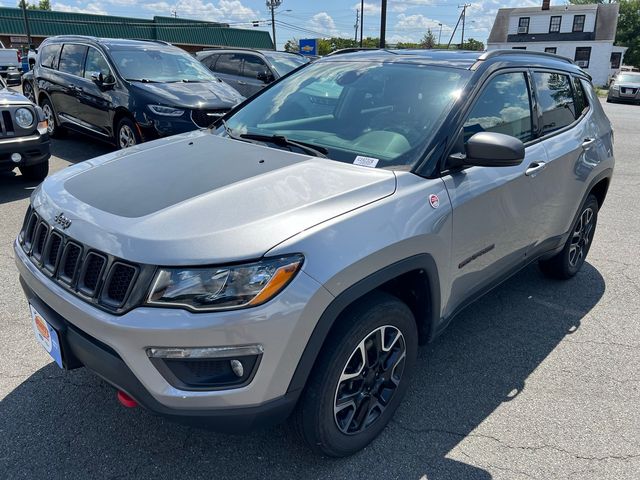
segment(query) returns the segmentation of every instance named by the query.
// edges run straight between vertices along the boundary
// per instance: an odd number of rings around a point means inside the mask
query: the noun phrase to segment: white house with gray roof
[[[619,4],[599,4],[550,6],[549,0],[543,0],[541,7],[507,8],[499,10],[487,42],[487,50],[504,49],[520,49],[553,53],[570,58],[591,75],[595,85],[606,85],[610,78],[620,70],[626,48],[613,45],[616,34]]]

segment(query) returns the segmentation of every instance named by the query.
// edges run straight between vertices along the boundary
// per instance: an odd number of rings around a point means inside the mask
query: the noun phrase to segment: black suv
[[[49,135],[55,137],[64,129],[76,130],[113,143],[122,149],[148,140],[207,127],[218,117],[224,114],[243,99],[237,91],[217,78],[190,55],[178,48],[163,42],[137,40],[107,39],[79,36],[60,36],[47,39],[40,48],[34,69],[23,76],[23,93],[41,106],[49,122]]]
[[[216,75],[229,84],[244,96],[248,97],[253,95],[259,91],[266,85],[285,75],[295,69],[309,62],[307,58],[299,54],[269,50],[259,50],[236,48],[206,50],[196,53],[196,57]]]

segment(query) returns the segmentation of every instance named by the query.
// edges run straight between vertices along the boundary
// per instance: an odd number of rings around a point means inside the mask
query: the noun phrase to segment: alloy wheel
[[[53,112],[51,106],[47,103],[46,103],[42,106],[43,112],[47,121],[47,133],[50,135],[54,132],[55,128],[55,120]]]
[[[129,125],[125,124],[121,126],[119,133],[119,144],[120,148],[125,148],[130,147],[136,145],[136,139],[135,135],[133,131]]]
[[[402,377],[406,356],[406,345],[404,337],[397,327],[386,325],[375,329],[362,340],[351,354],[338,381],[334,399],[334,417],[336,425],[342,433],[349,435],[360,433],[369,427],[381,416],[395,394]]]
[[[574,230],[571,241],[569,252],[569,263],[571,267],[576,267],[585,257],[591,240],[594,224],[593,225],[594,211],[590,206],[583,211]]]
[[[25,97],[33,103],[36,103],[33,89],[29,83],[25,82],[24,86],[23,87],[23,93]]]

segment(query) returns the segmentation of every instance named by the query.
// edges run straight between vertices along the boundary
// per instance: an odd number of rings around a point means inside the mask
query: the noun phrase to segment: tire
[[[27,98],[33,103],[36,104],[36,100],[33,87],[30,82],[26,81],[25,81],[22,86],[23,95]]]
[[[48,159],[47,161],[33,165],[18,167],[21,173],[25,180],[41,182],[47,177],[49,170],[49,164]]]
[[[42,99],[40,106],[43,110],[48,123],[47,131],[49,136],[52,138],[61,138],[64,134],[64,130],[58,123],[54,108],[50,100],[46,97]]]
[[[115,139],[116,146],[120,149],[128,148],[141,143],[141,139],[137,128],[134,123],[130,118],[125,117],[119,120],[116,130]]]
[[[292,418],[293,425],[296,431],[314,452],[334,457],[344,457],[361,450],[378,436],[393,416],[409,385],[410,376],[417,354],[417,326],[411,310],[397,298],[382,292],[375,292],[365,297],[343,313],[325,342]],[[374,351],[387,355],[386,361],[371,361]],[[363,352],[368,352],[370,359],[369,365],[363,362]]]
[[[542,272],[548,277],[565,280],[570,278],[576,275],[583,265],[590,248],[596,228],[599,205],[595,196],[590,194],[580,209],[579,213],[571,228],[569,237],[566,242],[563,250],[550,259],[539,261],[539,265]]]

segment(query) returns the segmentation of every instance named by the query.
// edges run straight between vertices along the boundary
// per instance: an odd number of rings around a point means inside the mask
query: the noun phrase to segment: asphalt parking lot
[[[615,128],[617,165],[614,180],[600,215],[595,241],[582,272],[568,283],[545,280],[533,265],[464,311],[435,343],[421,349],[413,386],[389,427],[370,447],[350,458],[339,460],[314,457],[283,426],[242,436],[230,436],[177,425],[137,409],[128,411],[118,404],[113,388],[84,370],[62,372],[34,340],[27,307],[18,282],[11,244],[21,224],[34,184],[25,183],[18,174],[0,174],[0,408],[0,478],[211,478],[215,479],[298,478],[383,478],[443,480],[465,479],[640,479],[640,213],[639,106],[604,104]],[[70,138],[53,142],[52,172],[111,150],[108,146],[82,138]]]

